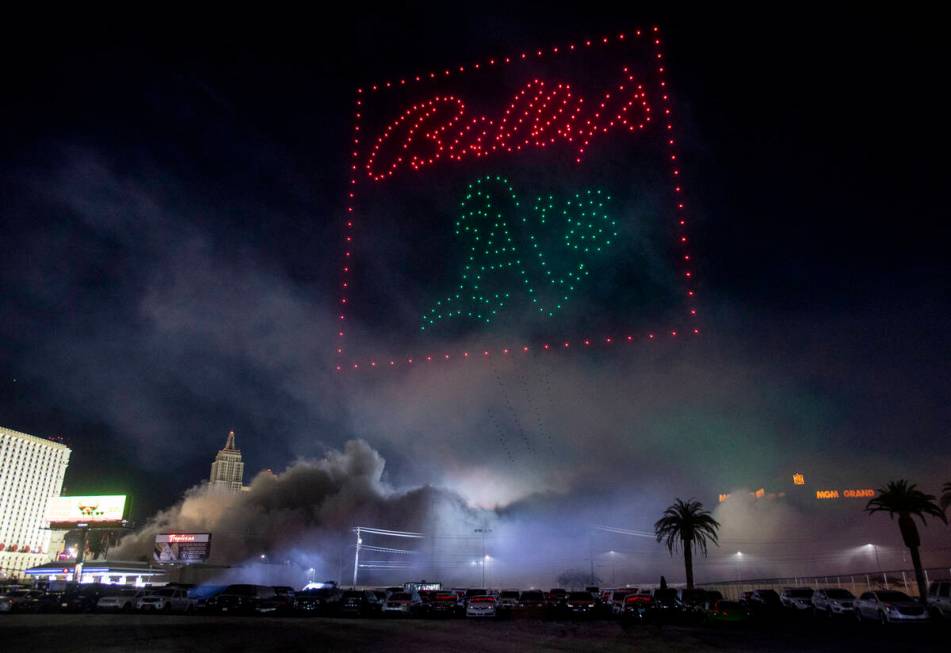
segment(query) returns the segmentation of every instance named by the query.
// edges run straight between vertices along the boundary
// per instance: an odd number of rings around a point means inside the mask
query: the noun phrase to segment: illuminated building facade
[[[768,491],[763,487],[747,494],[755,499],[788,499],[804,505],[817,501],[821,503],[835,502],[839,500],[867,500],[875,497],[878,492],[872,487],[837,487],[836,484],[821,486],[816,489],[810,489],[802,472],[797,472],[792,475],[792,483],[790,487],[784,484],[771,485],[772,489]],[[720,492],[718,496],[718,502],[723,503],[730,499],[731,493]]]
[[[232,429],[228,434],[224,448],[219,450],[214,461],[211,466],[210,483],[214,488],[237,492],[243,490],[243,478],[244,466],[240,449],[235,446],[235,433]]]
[[[21,575],[25,569],[45,563],[51,559],[50,548],[51,532],[48,528],[47,512],[50,499],[60,495],[71,451],[68,447],[60,443],[0,427],[0,577]]]

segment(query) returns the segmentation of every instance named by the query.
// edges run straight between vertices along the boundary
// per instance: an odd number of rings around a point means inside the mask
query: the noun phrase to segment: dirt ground
[[[472,653],[492,651],[662,651],[888,651],[951,651],[951,627],[945,624],[902,626],[883,626],[850,622],[832,623],[807,622],[733,627],[674,627],[636,626],[625,629],[613,621],[568,622],[532,620],[483,621],[465,620],[395,620],[373,619],[199,617],[150,615],[63,614],[0,615],[0,651],[115,652],[146,651],[169,652],[221,652],[361,651],[410,653],[414,651],[466,651]]]

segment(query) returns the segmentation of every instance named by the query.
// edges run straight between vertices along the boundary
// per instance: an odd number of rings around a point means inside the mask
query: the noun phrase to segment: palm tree
[[[940,499],[940,505],[942,509],[946,510],[951,504],[951,482],[947,482],[949,483],[945,483],[942,489],[942,495]]]
[[[685,563],[687,588],[693,590],[693,553],[695,549],[707,556],[707,546],[709,542],[718,546],[718,530],[720,525],[703,506],[700,502],[691,499],[685,502],[679,498],[665,510],[662,517],[654,525],[657,542],[664,541],[672,557],[676,549],[682,549]]]
[[[905,546],[910,550],[912,561],[914,566],[920,601],[924,603],[927,599],[927,589],[919,552],[920,538],[917,527],[913,518],[917,517],[926,525],[925,515],[936,517],[947,523],[944,512],[935,502],[936,497],[918,490],[916,484],[909,484],[906,480],[890,481],[884,488],[878,489],[878,496],[870,500],[864,510],[871,514],[877,512],[888,512],[891,518],[898,514],[898,523]]]

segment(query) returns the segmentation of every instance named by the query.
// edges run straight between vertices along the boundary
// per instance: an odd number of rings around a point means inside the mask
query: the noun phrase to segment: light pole
[[[877,567],[880,574],[882,575],[883,583],[887,589],[888,588],[887,579],[882,568],[879,557],[878,548],[874,543],[870,543],[865,546],[870,547],[873,552],[875,557]]]
[[[486,589],[485,576],[485,571],[486,563],[489,559],[489,557],[486,553],[486,546],[485,539],[487,534],[492,532],[492,529],[485,527],[474,529],[474,533],[481,535],[482,549],[482,557],[480,561],[482,568],[482,589]]]
[[[614,550],[610,550],[609,555],[611,560],[612,578],[611,582],[612,586],[616,586],[616,559],[618,554]]]
[[[357,585],[360,549],[362,542],[361,531],[361,527],[356,527],[355,529],[356,536],[355,553],[353,571],[353,580],[352,585],[355,589]]]
[[[740,563],[743,558],[743,554],[740,550],[735,554],[736,564],[736,579],[738,583],[741,579]]]

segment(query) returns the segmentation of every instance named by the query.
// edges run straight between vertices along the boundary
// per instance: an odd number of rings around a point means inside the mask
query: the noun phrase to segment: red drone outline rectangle
[[[335,370],[339,372],[371,368],[401,368],[457,359],[487,358],[497,354],[505,356],[582,348],[605,347],[642,341],[650,342],[662,337],[675,338],[683,334],[698,335],[695,282],[692,258],[688,248],[686,209],[681,178],[681,167],[671,112],[670,92],[665,76],[666,69],[659,26],[647,30],[636,30],[539,49],[522,51],[516,54],[486,57],[467,66],[461,65],[360,87],[355,91],[351,159],[346,197],[346,212],[343,231],[344,243],[338,303]],[[424,352],[413,355],[384,356],[355,359],[348,357],[345,343],[347,332],[347,308],[352,298],[353,239],[358,191],[361,175],[361,155],[367,155],[367,176],[379,181],[392,174],[397,163],[382,172],[373,170],[374,158],[384,137],[372,150],[366,149],[367,136],[361,129],[361,119],[370,98],[389,89],[428,84],[459,75],[477,73],[547,57],[566,56],[589,49],[645,40],[652,40],[662,113],[659,119],[669,136],[664,140],[668,146],[673,205],[679,250],[677,268],[687,300],[686,324],[638,333],[620,328],[615,333],[578,338],[574,341],[558,338],[529,343],[522,342],[458,352]],[[448,148],[448,158],[458,158],[490,154],[496,147],[484,148],[481,141],[475,145]],[[577,154],[579,164],[589,140],[607,125],[595,123],[590,131],[579,139]],[[407,164],[415,169],[434,163],[433,159],[418,158],[414,155]],[[632,132],[638,126],[623,121]],[[592,119],[597,120],[599,114],[595,112]],[[536,145],[527,141],[523,145]]]

